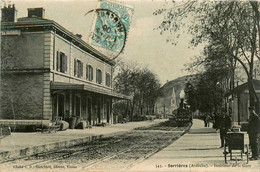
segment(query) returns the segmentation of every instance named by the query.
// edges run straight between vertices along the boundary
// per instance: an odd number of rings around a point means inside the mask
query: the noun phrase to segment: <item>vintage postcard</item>
[[[68,171],[98,171],[102,172],[127,171],[139,172],[162,171],[260,171],[260,142],[259,138],[260,126],[260,17],[260,1],[218,1],[146,0],[1,0],[1,30],[0,39],[1,43],[0,82],[0,172],[41,171],[45,172]]]

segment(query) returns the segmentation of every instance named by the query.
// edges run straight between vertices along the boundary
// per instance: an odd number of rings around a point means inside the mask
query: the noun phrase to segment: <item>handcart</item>
[[[233,160],[232,157],[233,156],[235,155],[236,161],[237,163],[237,155],[239,154],[241,156],[241,160],[243,159],[243,155],[244,153],[247,157],[247,164],[249,160],[249,149],[247,143],[245,146],[244,141],[244,133],[236,132],[229,132],[226,137],[224,147],[224,152],[223,152],[225,160],[225,163],[227,163],[227,154],[230,154],[230,160]],[[235,151],[237,152],[234,152]]]

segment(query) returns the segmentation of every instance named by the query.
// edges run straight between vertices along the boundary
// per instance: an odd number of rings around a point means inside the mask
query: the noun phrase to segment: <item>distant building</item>
[[[240,124],[246,122],[248,122],[249,117],[249,113],[248,109],[249,105],[249,97],[248,82],[248,77],[245,71],[242,66],[238,63],[235,70],[234,81],[233,86],[235,87],[229,87],[233,84],[231,84],[232,81],[230,77],[227,77],[227,81],[224,81],[222,86],[227,93],[226,95],[225,104],[224,104],[226,109],[232,109],[232,120],[234,124]],[[258,59],[254,61],[253,80],[253,84],[258,97],[260,98],[260,62]],[[225,84],[226,82],[226,86],[225,88]]]
[[[85,120],[90,124],[107,123],[113,123],[112,102],[113,99],[130,99],[127,96],[113,92],[112,85],[114,61],[99,52],[81,39],[80,36],[75,35],[54,21],[44,18],[45,9],[41,8],[28,8],[28,16],[26,17],[17,19],[15,6],[10,6],[2,8],[2,21],[1,26],[2,40],[1,44],[2,48],[1,58],[2,62],[1,75],[1,112],[0,117],[1,121],[14,120],[49,120],[59,116],[65,119],[74,116],[80,117]]]
[[[184,94],[184,89],[187,82],[196,80],[196,75],[187,75],[189,76],[184,76],[168,82],[160,88],[163,94],[163,96],[159,97],[157,101],[156,102],[155,109],[156,113],[162,116],[164,116],[171,115],[173,111],[179,107],[180,101],[180,96],[185,96],[180,94]]]
[[[170,92],[169,96],[164,96],[159,98],[156,103],[155,108],[156,106],[156,114],[162,115],[160,116],[164,118],[168,117],[167,116],[167,115],[171,115],[173,110],[176,109],[177,109],[176,101],[175,90],[173,86],[171,93]]]
[[[173,88],[171,98],[171,106],[170,110],[172,111],[178,108],[176,102],[177,102],[175,92],[174,86]]]

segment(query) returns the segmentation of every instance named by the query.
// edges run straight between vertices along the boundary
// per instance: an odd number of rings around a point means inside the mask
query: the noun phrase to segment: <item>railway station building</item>
[[[2,8],[1,39],[1,103],[0,123],[16,122],[21,120],[38,122],[43,120],[48,121],[58,116],[64,119],[74,116],[81,118],[91,125],[103,123],[113,123],[112,102],[116,99],[129,99],[129,97],[113,91],[112,83],[113,77],[113,69],[115,62],[83,41],[79,35],[75,35],[54,21],[44,18],[45,9],[41,8],[28,8],[28,17],[16,18],[17,11],[14,5],[10,5],[7,7]]]
[[[231,109],[232,110],[231,113],[232,121],[234,125],[240,125],[244,123],[248,123],[250,114],[248,107],[250,106],[249,93],[248,86],[248,82],[246,82],[242,84],[229,91],[226,96],[227,96],[228,101],[227,102],[227,107]],[[257,97],[260,98],[260,80],[253,79],[253,86],[254,86]],[[257,105],[257,101],[255,104],[256,109],[258,107],[260,107],[260,104]]]

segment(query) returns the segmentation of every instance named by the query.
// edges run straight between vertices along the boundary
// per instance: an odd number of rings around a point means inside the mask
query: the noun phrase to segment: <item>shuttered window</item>
[[[97,69],[96,72],[96,81],[98,84],[102,84],[102,71],[99,69]]]
[[[89,67],[88,66],[90,65],[86,65],[86,80],[89,80]]]
[[[86,65],[86,79],[90,81],[93,81],[93,67],[90,65]]]
[[[74,76],[77,77],[82,78],[83,76],[83,64],[80,60],[74,59]]]
[[[79,77],[82,78],[83,76],[83,63],[82,62],[78,63],[80,64],[79,73]]]
[[[61,52],[57,51],[57,55],[56,58],[57,56],[56,61],[56,70],[59,71],[60,71],[60,53]]]
[[[89,66],[89,80],[92,81],[93,81],[93,68],[90,64]]]
[[[66,54],[65,56],[65,53],[58,51],[57,50],[56,66],[56,70],[63,73],[67,73],[67,61],[68,59]]]
[[[77,77],[77,69],[78,69],[77,65],[77,61],[78,60],[74,59],[74,76]]]

